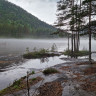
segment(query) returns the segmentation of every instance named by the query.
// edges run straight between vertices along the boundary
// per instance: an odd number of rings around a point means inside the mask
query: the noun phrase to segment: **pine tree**
[[[92,54],[91,49],[91,40],[92,30],[91,26],[92,18],[94,21],[94,17],[96,14],[96,1],[94,0],[85,0],[82,2],[84,6],[83,10],[85,11],[86,14],[82,15],[87,18],[88,17],[89,18],[88,22],[88,26],[89,36],[89,59],[90,65],[92,63],[92,59],[91,54]],[[95,3],[94,4],[94,2],[95,2]],[[84,9],[84,8],[85,8],[86,9]],[[84,12],[83,11],[83,13],[84,13]]]

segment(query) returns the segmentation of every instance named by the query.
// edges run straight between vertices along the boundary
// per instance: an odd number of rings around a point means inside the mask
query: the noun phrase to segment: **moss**
[[[48,68],[46,69],[42,72],[46,75],[53,74],[54,73],[58,73],[59,71],[54,68]]]

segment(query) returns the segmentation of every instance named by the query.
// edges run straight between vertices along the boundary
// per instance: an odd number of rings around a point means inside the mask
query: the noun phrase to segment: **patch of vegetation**
[[[32,74],[35,74],[35,71],[32,71]]]
[[[22,83],[23,79],[22,78],[18,80],[15,80],[12,85],[0,91],[0,96],[4,96],[6,94],[11,94],[11,90],[12,92],[21,90],[23,88],[20,87]]]
[[[18,89],[20,86],[22,79],[18,79],[20,80],[15,80],[11,86],[12,87],[16,89]]]
[[[25,77],[21,77],[21,79],[24,79],[28,76],[23,76]]]
[[[46,75],[57,73],[60,72],[54,68],[48,68],[46,69],[42,72]]]
[[[36,78],[32,78],[32,81],[36,80]]]
[[[26,80],[21,78],[22,79],[16,80],[14,81],[12,85],[0,91],[0,96],[4,96],[5,94],[12,94],[12,92],[15,93],[13,92],[18,92],[19,91],[27,88],[26,83],[27,83]],[[35,78],[29,79],[29,85],[31,86],[37,83],[43,79],[41,77],[37,77]],[[7,96],[8,95],[6,95],[6,96]]]
[[[23,55],[24,58],[28,59],[32,59],[33,57],[33,59],[38,58],[45,58],[46,57],[57,56],[55,55],[60,56],[58,54],[50,53],[48,50],[44,49],[40,49],[42,50],[37,51],[39,50],[35,50],[34,52],[28,52]]]
[[[73,55],[71,50],[67,50],[62,54],[67,55],[72,57],[76,57],[81,56],[79,57],[84,56],[85,56],[89,55],[89,51],[85,50],[81,50],[76,52],[73,52]]]

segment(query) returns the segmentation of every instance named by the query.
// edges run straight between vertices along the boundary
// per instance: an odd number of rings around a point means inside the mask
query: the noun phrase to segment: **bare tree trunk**
[[[74,52],[76,52],[76,35],[74,33]]]
[[[69,33],[68,35],[68,51],[69,49]]]
[[[89,59],[90,65],[92,63],[91,58],[91,2],[90,0],[89,9]]]
[[[80,41],[79,30],[78,33],[78,43],[77,48],[79,53],[79,51]]]
[[[27,71],[27,86],[28,96],[30,96],[30,91],[29,93],[30,90],[29,86],[29,82],[28,78],[29,80],[29,75]]]
[[[72,46],[72,56],[73,54],[73,30],[72,33],[72,42],[71,40]]]

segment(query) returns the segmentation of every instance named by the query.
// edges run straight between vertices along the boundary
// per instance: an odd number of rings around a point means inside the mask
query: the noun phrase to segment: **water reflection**
[[[27,60],[27,61],[17,65],[18,64],[15,64],[9,68],[5,71],[4,72],[0,72],[0,90],[7,87],[9,84],[10,83],[11,83],[15,80],[20,78],[21,77],[25,76],[27,71],[33,72],[31,71],[35,70],[33,71],[38,71],[43,69],[49,67],[59,64],[63,63],[66,61],[59,59],[64,57],[62,56],[58,56],[60,57],[56,56],[54,57],[45,58],[37,59],[33,59]]]
[[[42,63],[48,62],[47,63],[49,62],[49,58],[47,56],[46,58],[41,58],[40,61]]]

